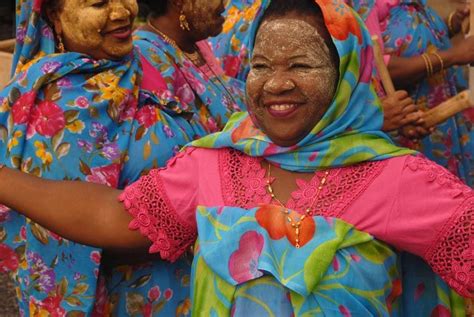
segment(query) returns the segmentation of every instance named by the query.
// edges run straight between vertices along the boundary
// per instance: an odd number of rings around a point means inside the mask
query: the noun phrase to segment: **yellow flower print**
[[[18,130],[14,132],[13,137],[9,140],[7,145],[8,151],[11,151],[14,147],[18,146],[19,140],[18,142],[18,138],[19,138],[23,136],[23,132]]]
[[[226,19],[223,25],[223,28],[222,33],[227,33],[232,30],[234,26],[238,21],[240,19],[241,13],[236,7],[233,7],[228,10],[228,11]]]
[[[4,98],[1,104],[0,105],[0,113],[2,113],[6,112],[10,110],[10,107],[8,102],[8,98]]]
[[[176,312],[176,316],[188,316],[190,313],[191,306],[191,302],[189,298],[187,298],[177,307]]]
[[[261,1],[255,1],[255,3],[247,9],[245,10],[244,15],[244,19],[247,21],[253,21],[255,18],[255,16],[261,6]]]
[[[84,122],[80,120],[74,120],[74,121],[68,124],[67,125],[66,127],[71,133],[76,134],[80,134],[84,130],[85,126]]]
[[[233,36],[231,40],[231,47],[233,51],[239,51],[241,46],[241,42],[240,39],[239,39],[235,36]]]
[[[39,157],[42,161],[42,163],[49,166],[52,163],[53,159],[52,155],[51,153],[47,151],[46,144],[43,142],[39,141],[35,141],[35,143],[34,144],[37,149],[35,153],[37,157]]]

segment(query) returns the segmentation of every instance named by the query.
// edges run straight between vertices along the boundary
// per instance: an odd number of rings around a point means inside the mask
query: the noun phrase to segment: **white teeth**
[[[291,104],[282,104],[278,105],[271,105],[270,108],[275,111],[285,111],[290,109],[291,108],[295,107],[297,105]]]

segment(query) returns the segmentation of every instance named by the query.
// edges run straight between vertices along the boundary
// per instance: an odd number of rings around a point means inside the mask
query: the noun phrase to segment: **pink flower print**
[[[3,222],[4,222],[9,219],[9,208],[3,205],[0,205],[0,223]]]
[[[352,316],[348,308],[343,305],[340,305],[339,308],[340,313],[345,317],[350,317]]]
[[[190,86],[186,81],[181,72],[177,72],[179,73],[176,73],[176,78],[174,83],[176,94],[176,95],[180,100],[181,101],[187,104],[192,102],[195,100],[195,96],[193,91]]]
[[[153,302],[157,300],[161,297],[161,292],[159,286],[155,286],[149,290],[148,293],[148,298],[149,302]]]
[[[103,145],[102,152],[101,150],[101,155],[107,159],[107,160],[114,161],[120,158],[121,154],[118,144],[113,142],[106,141]]]
[[[14,251],[14,250],[10,248],[6,245],[4,244],[0,244],[0,272],[3,273],[14,271],[18,268],[19,264],[19,261],[17,255]]]
[[[87,98],[83,96],[80,96],[76,98],[74,102],[75,106],[79,107],[84,109],[89,107],[89,102]]]
[[[120,165],[115,163],[115,164],[108,165],[100,167],[96,167],[91,169],[91,175],[86,176],[86,181],[94,183],[99,184],[107,185],[111,187],[117,187],[118,183],[118,177],[120,170]]]
[[[169,288],[167,289],[166,289],[164,293],[164,298],[165,296],[166,301],[168,301],[172,298],[173,294],[173,290]]]
[[[42,301],[39,301],[32,297],[31,296],[29,305],[30,309],[30,316],[38,316],[61,317],[66,315],[65,309],[60,306],[62,299],[62,297],[58,295],[54,296],[48,297]]]
[[[14,124],[23,124],[27,123],[33,105],[35,101],[36,95],[35,91],[30,91],[30,92],[23,94],[13,105],[11,110]]]
[[[152,303],[148,303],[143,306],[142,313],[144,317],[152,317],[152,310],[153,306]]]
[[[249,280],[257,278],[264,274],[258,270],[258,260],[263,249],[264,241],[262,235],[255,231],[249,231],[241,236],[238,249],[232,253],[228,264],[229,272],[233,279],[239,283],[245,282]]]
[[[399,48],[403,45],[404,41],[403,38],[398,38],[394,41],[396,42],[394,43],[397,48]]]
[[[192,73],[185,70],[183,71],[184,75],[188,81],[190,86],[195,90],[198,95],[200,95],[204,93],[206,89],[205,88],[205,87]]]
[[[41,71],[45,74],[49,73],[53,73],[58,69],[60,68],[62,64],[58,62],[50,61],[52,62],[47,62],[41,67]]]
[[[26,242],[26,235],[27,237],[26,228],[25,226],[22,226],[20,230],[20,236],[24,242],[25,240]]]
[[[72,87],[72,83],[70,79],[66,77],[60,78],[57,82],[58,87],[67,88],[68,88]],[[49,30],[49,28],[46,28],[46,30]]]
[[[224,70],[226,74],[227,75],[231,77],[236,77],[236,76],[238,72],[241,61],[240,57],[228,55],[224,57],[224,62],[223,60],[224,66]]]
[[[188,104],[194,101],[195,100],[195,96],[193,91],[190,86],[186,83],[176,89],[176,94],[182,102]]]
[[[32,119],[34,128],[36,132],[43,136],[49,137],[53,136],[65,127],[65,119],[64,114],[62,110],[58,105],[53,102],[49,101],[42,101],[37,107],[33,109],[32,114]]]
[[[94,263],[99,264],[100,264],[101,260],[101,253],[98,251],[92,251],[90,255],[90,258]]]
[[[136,117],[138,123],[146,128],[150,127],[157,122],[157,116],[155,107],[151,105],[145,105],[137,112]]]
[[[333,270],[336,272],[338,272],[340,268],[340,264],[338,259],[336,258],[338,257],[335,257],[332,264]]]
[[[440,304],[436,306],[431,313],[430,317],[451,317],[451,313],[449,309],[444,306]]]

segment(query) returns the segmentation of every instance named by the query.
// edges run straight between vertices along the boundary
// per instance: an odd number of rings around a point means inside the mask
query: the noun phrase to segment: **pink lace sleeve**
[[[197,197],[191,193],[196,193],[198,178],[196,174],[198,170],[188,156],[191,151],[189,150],[179,154],[169,162],[166,168],[153,170],[147,175],[142,177],[136,182],[127,187],[118,199],[123,202],[125,207],[134,219],[129,223],[129,229],[138,230],[152,241],[149,253],[160,253],[161,257],[172,262],[178,259],[194,242],[197,235],[194,214],[197,205],[196,201]],[[180,188],[179,193],[172,188]]]
[[[474,206],[474,195],[470,195],[457,210],[453,216],[442,229],[434,244],[427,252],[424,257],[436,273],[441,277],[454,289],[460,294],[465,297],[474,298]]]
[[[466,297],[473,297],[474,283],[474,225],[473,221],[474,209],[474,192],[446,169],[421,156],[415,157],[411,156],[407,158],[406,163],[399,186],[399,193],[396,211],[391,216],[388,233],[394,241],[392,244],[399,248],[423,257],[438,275],[460,294]]]

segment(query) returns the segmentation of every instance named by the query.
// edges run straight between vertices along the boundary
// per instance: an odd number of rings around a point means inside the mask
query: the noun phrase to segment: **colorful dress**
[[[388,18],[385,22],[386,28],[383,34],[385,52],[395,56],[406,57],[416,56],[438,50],[445,50],[451,47],[447,26],[434,10],[426,5],[426,0],[408,1],[401,0],[398,5],[391,8]],[[467,110],[449,119],[445,122],[436,126],[435,131],[421,140],[419,144],[414,144],[410,140],[402,138],[399,140],[400,144],[419,150],[429,158],[447,168],[462,179],[470,186],[474,186],[474,133],[473,128],[474,110]],[[452,67],[429,78],[425,78],[412,87],[402,87],[407,89],[418,106],[422,109],[430,109],[453,96],[466,87],[460,68]]]
[[[172,67],[168,71],[158,72],[138,51],[119,62],[97,61],[76,53],[50,55],[55,51],[53,32],[39,17],[41,9],[40,1],[23,1],[18,19],[17,72],[15,79],[0,95],[0,125],[5,145],[1,148],[2,162],[40,176],[55,179],[78,179],[121,187],[136,180],[142,172],[162,165],[188,142],[221,128],[232,112],[242,108],[242,85],[236,80],[213,78],[223,70],[211,69],[199,78],[190,62],[182,72]],[[159,283],[151,286],[145,274],[135,281],[119,280],[118,287],[143,290],[143,286],[147,287],[144,297],[137,293],[128,295],[126,308],[119,306],[125,302],[109,284],[110,299],[107,294],[104,276],[109,275],[99,269],[101,262],[101,250],[71,243],[14,213],[3,210],[1,216],[3,231],[1,271],[12,271],[19,290],[20,309],[23,315],[47,314],[58,315],[72,314],[107,315],[117,306],[122,307],[124,312],[147,314],[152,311],[166,315],[174,314],[178,306],[185,313],[189,308],[189,278],[190,264],[184,260],[173,266],[168,263],[159,262],[163,267]],[[202,76],[232,86],[219,92],[213,82],[204,82]],[[129,267],[122,267],[120,279],[132,271]],[[202,92],[201,99],[192,97]],[[141,79],[142,66],[146,75]]]
[[[42,18],[41,0],[17,1],[17,48],[15,58],[16,75],[9,85],[0,93],[0,128],[1,134],[0,161],[10,167],[16,168],[28,173],[51,179],[81,180],[118,187],[120,174],[131,138],[132,122],[138,108],[139,86],[141,74],[137,56],[133,53],[119,61],[94,60],[85,55],[72,52],[54,54],[55,47],[53,32]],[[0,219],[1,243],[1,270],[11,272],[16,285],[21,316],[39,316],[90,315],[93,311],[97,280],[101,258],[101,250],[74,243],[66,240],[13,211],[1,210]],[[53,204],[56,197],[50,197]]]
[[[169,162],[166,168],[153,171],[125,189],[119,198],[133,218],[128,228],[139,231],[151,240],[150,253],[159,253],[163,259],[174,261],[199,239],[193,266],[192,285],[193,313],[213,316],[250,315],[249,308],[271,315],[322,315],[365,316],[372,315],[401,316],[400,303],[403,297],[394,254],[384,243],[422,257],[448,285],[464,296],[471,296],[474,288],[472,215],[474,211],[474,195],[471,189],[443,168],[412,151],[392,145],[389,137],[380,131],[383,118],[378,100],[370,83],[372,71],[370,37],[360,20],[339,0],[316,0],[339,55],[340,67],[338,90],[326,113],[307,136],[293,146],[281,147],[275,144],[257,127],[247,113],[234,114],[223,132],[199,139]],[[297,190],[293,191],[284,207],[272,205],[272,196],[268,193],[266,171],[262,166],[263,160],[290,171],[314,173],[310,181],[297,180]],[[432,315],[449,313],[449,306],[440,304],[432,310]],[[312,213],[301,219],[317,192],[318,196]],[[301,224],[299,234],[290,224],[300,218]],[[420,289],[416,295],[421,302],[424,292]],[[319,187],[325,177],[325,187]]]
[[[220,131],[232,113],[245,108],[244,101],[243,83],[238,80],[225,76],[222,69],[215,60],[209,47],[205,42],[197,43],[206,61],[205,65],[198,68],[188,60],[182,52],[177,50],[154,33],[140,30],[135,33],[135,44],[140,52],[144,75],[144,80],[141,86],[140,108],[135,117],[132,130],[132,141],[128,148],[130,155],[122,170],[120,184],[124,186],[152,168],[161,167],[187,143],[213,132]],[[147,316],[184,316],[190,313],[190,283],[191,257],[183,256],[174,263],[165,262],[158,259],[134,265],[124,265],[112,267],[104,276],[109,300],[98,300],[104,304],[100,314]]]
[[[286,221],[287,216],[279,206],[271,205],[272,199],[266,188],[266,171],[262,166],[262,159],[248,156],[237,150],[189,148],[170,161],[166,169],[154,170],[126,189],[121,198],[134,219],[129,228],[139,230],[153,242],[149,252],[160,253],[163,259],[172,261],[191,247],[199,234],[199,245],[195,247],[196,254],[192,282],[193,293],[192,302],[195,315],[214,309],[214,316],[228,316],[227,311],[250,307],[264,311],[268,307],[277,310],[274,316],[300,316],[311,307],[322,315],[365,316],[405,316],[399,309],[406,295],[401,288],[400,274],[395,253],[380,241],[422,257],[445,280],[461,294],[473,296],[467,289],[474,285],[474,277],[471,272],[472,262],[472,215],[474,211],[474,197],[472,190],[443,168],[421,156],[405,156],[331,169],[315,208],[315,217],[302,223],[301,249],[295,248],[294,230]],[[293,219],[302,214],[311,201],[325,173],[319,170],[310,181],[297,180],[298,187],[285,205]],[[419,289],[416,294],[417,304],[413,310],[413,316],[423,316],[419,311],[426,311],[423,300],[431,290]],[[449,306],[440,304],[432,310],[433,315],[449,312]],[[420,195],[433,197],[429,200],[419,200]],[[261,292],[274,295],[261,297]]]

